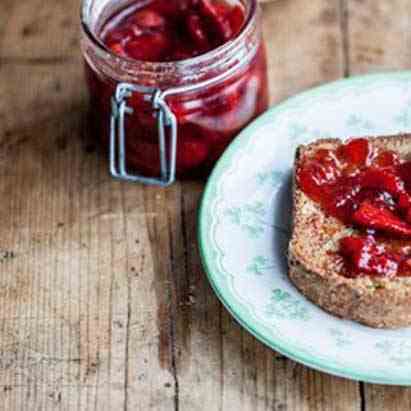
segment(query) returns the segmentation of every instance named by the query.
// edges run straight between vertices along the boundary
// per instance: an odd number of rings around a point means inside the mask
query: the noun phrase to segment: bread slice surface
[[[388,278],[363,276],[356,278],[349,278],[343,275],[343,262],[336,252],[340,238],[355,233],[355,229],[347,226],[335,218],[326,214],[317,203],[310,199],[300,188],[294,174],[293,183],[293,226],[288,258],[290,279],[301,292],[310,300],[327,311],[342,318],[356,321],[372,327],[381,328],[397,328],[411,325],[411,277],[402,277]],[[403,160],[411,160],[411,134],[402,134],[398,135],[368,138],[371,144],[382,149],[395,151]],[[297,148],[294,170],[297,170],[303,158],[321,148],[334,149],[343,142],[339,139],[321,139],[309,144]]]

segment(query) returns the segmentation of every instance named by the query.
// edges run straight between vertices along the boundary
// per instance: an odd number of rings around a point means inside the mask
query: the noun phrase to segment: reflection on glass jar
[[[255,0],[187,0],[183,2],[175,0],[131,1],[97,0],[84,0],[82,17],[83,21],[83,35],[82,48],[86,63],[86,74],[89,90],[93,121],[98,137],[105,145],[109,144],[111,107],[111,100],[119,83],[124,83],[147,87],[147,93],[134,91],[126,100],[133,113],[125,116],[125,143],[127,166],[136,172],[149,176],[158,176],[160,172],[160,161],[158,131],[158,111],[153,109],[153,94],[154,90],[171,91],[164,100],[177,120],[176,172],[178,177],[192,177],[206,174],[227,146],[243,127],[267,108],[268,100],[267,72],[265,50],[261,35],[260,12]],[[167,3],[167,12],[159,13],[159,6]],[[152,51],[154,38],[160,45]],[[168,132],[166,136],[166,146],[170,144]],[[165,32],[167,36],[167,48],[164,41]],[[213,16],[203,3],[218,17]],[[151,61],[161,57],[161,62]],[[145,60],[135,60],[136,56]]]

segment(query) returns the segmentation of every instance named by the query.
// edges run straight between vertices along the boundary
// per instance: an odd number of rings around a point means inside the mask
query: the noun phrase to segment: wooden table
[[[279,410],[411,410],[411,391],[403,388],[377,386],[340,379],[307,369],[269,350],[237,325],[221,305],[211,290],[200,264],[196,243],[196,210],[203,187],[201,182],[178,183],[167,190],[115,182],[108,177],[106,160],[97,154],[85,135],[86,92],[82,80],[82,68],[78,42],[78,0],[1,0],[0,7],[0,402],[0,410]],[[278,0],[264,6],[265,32],[268,44],[272,104],[311,86],[342,77],[365,72],[406,68],[411,62],[411,2],[407,0]]]

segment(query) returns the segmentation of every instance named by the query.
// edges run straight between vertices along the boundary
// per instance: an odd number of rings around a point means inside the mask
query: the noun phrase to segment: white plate
[[[271,109],[245,129],[224,154],[209,179],[203,198],[199,218],[199,241],[203,262],[213,288],[226,307],[241,324],[259,339],[274,349],[293,359],[316,369],[348,378],[383,384],[411,385],[411,328],[396,330],[375,330],[350,321],[345,321],[326,313],[303,297],[290,282],[287,276],[286,250],[289,238],[290,208],[290,175],[296,146],[320,137],[340,137],[389,134],[411,131],[411,71],[358,77],[340,81],[305,92]]]

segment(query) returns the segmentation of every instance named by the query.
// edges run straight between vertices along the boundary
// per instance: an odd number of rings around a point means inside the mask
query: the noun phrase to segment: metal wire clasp
[[[166,187],[175,181],[176,163],[177,123],[175,116],[170,109],[165,100],[166,92],[148,87],[125,83],[119,83],[113,96],[111,102],[110,137],[110,172],[113,177],[123,180]],[[133,109],[127,105],[127,99],[131,96],[134,91],[143,95],[146,102],[151,100],[153,109],[156,113],[158,130],[158,142],[161,174],[158,178],[128,173],[126,166],[125,122],[125,114],[133,114]],[[166,136],[167,131],[169,132],[168,149],[168,155],[167,157]]]

